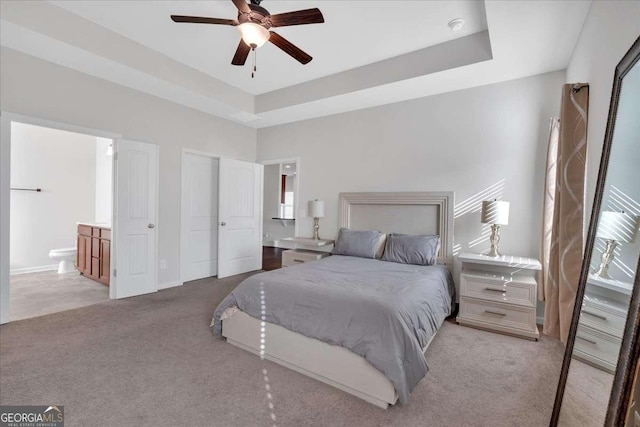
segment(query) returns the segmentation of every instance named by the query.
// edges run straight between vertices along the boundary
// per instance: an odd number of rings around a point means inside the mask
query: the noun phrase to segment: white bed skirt
[[[362,357],[342,347],[329,344],[291,331],[281,326],[265,322],[265,341],[264,358],[347,392],[381,408],[386,409],[389,404],[395,404],[398,398],[393,385],[381,372]],[[260,356],[260,321],[239,310],[230,317],[222,320],[222,334],[229,343]]]

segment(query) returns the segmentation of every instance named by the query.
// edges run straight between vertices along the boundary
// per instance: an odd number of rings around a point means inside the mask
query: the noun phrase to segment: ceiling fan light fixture
[[[270,32],[266,28],[261,25],[251,22],[246,22],[237,26],[243,40],[246,44],[252,48],[258,48],[265,44],[269,40],[270,36]]]

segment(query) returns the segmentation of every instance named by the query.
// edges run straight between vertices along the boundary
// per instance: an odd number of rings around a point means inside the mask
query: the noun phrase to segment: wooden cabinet
[[[110,243],[111,231],[107,228],[82,224],[78,224],[77,249],[77,258],[76,262],[78,271],[85,276],[108,286],[110,277]]]

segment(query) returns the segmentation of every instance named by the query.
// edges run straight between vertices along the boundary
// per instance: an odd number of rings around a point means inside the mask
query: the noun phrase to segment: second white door
[[[262,261],[262,204],[263,182],[263,165],[230,159],[220,158],[219,188],[219,214],[218,277],[221,278],[246,272],[261,269]]]
[[[218,274],[218,185],[219,163],[218,158],[190,153],[184,153],[183,160],[182,185],[182,217],[185,242],[183,242],[185,254],[182,258],[183,281],[189,281],[214,276]]]

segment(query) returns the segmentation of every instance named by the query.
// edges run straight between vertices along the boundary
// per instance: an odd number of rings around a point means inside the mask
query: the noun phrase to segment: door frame
[[[257,163],[264,165],[271,165],[285,163],[296,163],[296,177],[294,180],[294,219],[295,217],[294,226],[294,236],[298,236],[299,228],[299,220],[300,180],[300,157],[290,157],[284,158],[269,159],[257,161]],[[263,224],[265,218],[263,213]],[[264,199],[263,201],[263,210],[264,208]],[[263,179],[263,187],[264,185],[264,177]],[[264,195],[264,189],[263,192]]]
[[[175,286],[180,286],[184,284],[185,280],[188,246],[188,231],[186,227],[187,207],[187,192],[185,191],[185,187],[187,179],[186,175],[185,164],[186,155],[188,154],[220,159],[223,158],[230,158],[215,153],[194,149],[182,147],[181,160],[181,175],[180,192],[181,196],[180,209],[180,255],[179,283]],[[219,174],[218,172],[217,182],[219,186]]]
[[[80,126],[6,111],[0,111],[0,125],[2,137],[0,139],[0,194],[0,301],[0,324],[9,323],[10,297],[10,189],[11,165],[11,122],[16,122],[55,129],[111,139],[113,140],[114,157],[112,161],[112,229],[112,253],[115,253],[116,242],[114,237],[116,228],[115,207],[116,194],[115,179],[115,166],[118,140],[122,139],[122,135],[108,131]],[[112,263],[110,275],[110,282],[109,297],[113,300],[115,291],[115,278],[113,272],[116,266]]]

